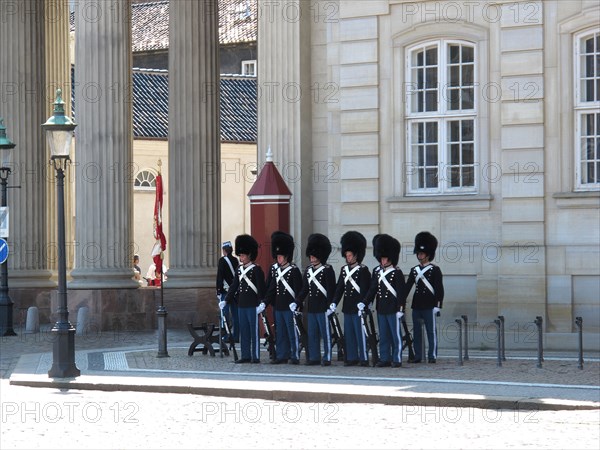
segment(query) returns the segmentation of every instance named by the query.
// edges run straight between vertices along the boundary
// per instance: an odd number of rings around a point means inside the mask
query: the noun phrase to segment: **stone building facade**
[[[456,338],[455,317],[468,314],[477,346],[494,346],[490,322],[500,314],[507,319],[507,347],[535,346],[534,318],[542,315],[549,348],[575,347],[574,318],[583,316],[586,347],[598,350],[600,333],[600,85],[598,67],[600,10],[596,1],[440,1],[368,0],[258,2],[258,144],[260,164],[269,145],[292,194],[291,231],[302,249],[310,232],[325,232],[335,243],[347,229],[363,231],[369,242],[376,233],[391,233],[404,244],[400,264],[405,274],[416,261],[411,251],[415,233],[429,229],[440,241],[436,259],[445,274],[446,296],[440,334],[449,343]],[[209,245],[220,240],[219,175],[205,169],[219,159],[214,82],[217,78],[215,2],[170,1],[169,188],[173,193],[181,180],[189,181],[188,189],[170,205],[170,229],[173,306],[193,292],[199,309],[210,306],[216,258]],[[92,187],[76,180],[76,237],[83,247],[91,241],[103,248],[130,239],[131,188],[119,183]],[[82,12],[77,29],[76,59],[90,62],[80,80],[105,86],[126,82],[131,65],[128,23],[117,20],[88,21]],[[49,46],[49,31],[30,20],[16,20],[11,14],[0,29],[0,40],[7,43],[0,56],[0,77],[12,83],[20,72],[33,83],[62,76],[62,66]],[[80,116],[77,139],[80,163],[101,153],[107,167],[131,159],[127,103],[99,101]],[[21,103],[13,95],[2,105],[9,136],[21,147],[20,162],[43,163],[39,125],[48,114],[48,105],[24,94]],[[128,266],[109,252],[93,264],[76,253],[72,287],[82,290],[101,287],[105,290],[131,288]],[[16,224],[34,223],[15,232],[14,239],[45,243],[46,205],[34,202],[32,207],[13,215]],[[33,252],[12,261],[13,274],[33,280],[48,280],[45,260]],[[36,185],[41,197],[27,189],[12,194],[11,202],[45,198],[46,188]],[[109,198],[113,209],[101,218],[84,212]],[[23,42],[32,43],[26,57],[14,58]],[[42,2],[22,1],[30,10],[40,10]],[[100,225],[113,232],[93,235]],[[108,123],[94,121],[100,117],[112,117]],[[342,259],[331,259],[337,270]],[[46,7],[61,0],[45,0]]]

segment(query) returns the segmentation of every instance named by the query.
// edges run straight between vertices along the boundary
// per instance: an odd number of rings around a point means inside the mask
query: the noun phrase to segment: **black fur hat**
[[[393,237],[387,234],[381,234],[376,236],[377,238],[374,242],[374,254],[378,261],[381,262],[381,258],[384,257],[389,258],[393,266],[395,266],[398,264],[401,247],[400,242]]]
[[[345,252],[350,251],[356,255],[357,261],[359,263],[361,263],[365,255],[367,242],[365,237],[359,232],[355,231],[347,231],[341,238],[341,253],[342,257],[345,257]]]
[[[250,260],[253,261],[256,259],[258,250],[258,244],[256,240],[251,236],[246,234],[242,234],[237,236],[235,240],[235,247],[236,255],[245,254],[249,255]]]
[[[417,234],[415,238],[415,245],[413,253],[416,254],[419,252],[423,252],[428,255],[429,260],[432,261],[435,257],[435,253],[437,248],[438,242],[435,236],[433,236],[429,231],[424,231]]]
[[[326,264],[326,262],[332,250],[332,247],[330,241],[327,236],[319,233],[314,233],[309,236],[307,241],[306,254],[307,257],[313,256],[317,258],[322,264]]]
[[[373,237],[372,242],[373,251],[373,255],[378,261],[379,259],[379,258],[377,254],[377,248],[376,244],[377,240],[381,235],[382,234],[377,234]]]
[[[294,248],[294,241],[292,236],[284,232],[280,231],[275,231],[271,236],[271,251],[273,259],[277,259],[277,255],[282,255],[286,256],[288,262],[291,262],[293,258]]]

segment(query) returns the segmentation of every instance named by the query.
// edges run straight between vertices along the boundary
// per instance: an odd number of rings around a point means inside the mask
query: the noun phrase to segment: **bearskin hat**
[[[293,258],[294,248],[294,241],[292,236],[284,232],[280,231],[277,231],[272,234],[271,239],[271,251],[273,259],[277,259],[277,255],[282,255],[286,256],[288,262],[291,262]]]
[[[308,238],[306,250],[306,257],[314,256],[323,264],[325,264],[332,250],[332,247],[330,241],[327,236],[319,233],[313,233]]]
[[[341,238],[341,254],[344,258],[346,252],[350,251],[355,254],[357,258],[357,262],[361,263],[365,255],[367,242],[365,237],[359,232],[355,231],[347,231]]]
[[[419,252],[423,252],[428,255],[429,260],[432,261],[435,256],[435,252],[437,248],[438,242],[435,236],[433,236],[429,231],[424,231],[417,234],[415,238],[415,245],[413,254],[417,254]]]
[[[381,234],[376,236],[377,238],[374,242],[374,248],[373,252],[378,261],[381,262],[381,258],[384,257],[388,258],[394,267],[398,264],[401,247],[400,242],[393,237],[387,234]]]
[[[237,236],[235,240],[235,247],[236,255],[245,254],[249,255],[250,260],[253,261],[256,259],[258,251],[258,244],[256,240],[251,236],[246,234],[242,234]]]
[[[377,248],[376,243],[377,239],[381,236],[381,234],[377,234],[373,237],[372,242],[373,251],[373,255],[378,261],[379,259],[379,258],[376,252]]]

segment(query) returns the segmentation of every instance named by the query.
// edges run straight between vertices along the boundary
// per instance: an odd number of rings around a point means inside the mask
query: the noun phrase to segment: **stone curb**
[[[538,399],[532,398],[433,393],[427,394],[400,392],[395,387],[350,385],[331,385],[308,383],[294,383],[220,380],[216,379],[190,379],[137,377],[129,375],[125,376],[82,375],[76,379],[50,379],[45,375],[23,374],[13,374],[10,379],[10,385],[46,388],[109,391],[131,391],[155,393],[176,393],[233,398],[256,399],[279,402],[360,403],[373,403],[400,406],[413,406],[522,410],[593,410],[600,409],[600,403],[555,399]],[[351,392],[351,390],[361,390],[361,392]]]

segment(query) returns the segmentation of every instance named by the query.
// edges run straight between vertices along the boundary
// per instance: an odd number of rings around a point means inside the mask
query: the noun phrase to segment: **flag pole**
[[[157,184],[157,188],[154,215],[155,237],[160,244],[160,304],[157,312],[159,341],[157,358],[169,357],[167,350],[167,331],[166,320],[167,312],[164,306],[164,275],[163,266],[164,250],[166,246],[162,229],[162,182],[161,167],[162,163],[160,159],[157,161],[158,169],[158,174],[157,179],[160,180]],[[155,265],[157,265],[155,260]]]

